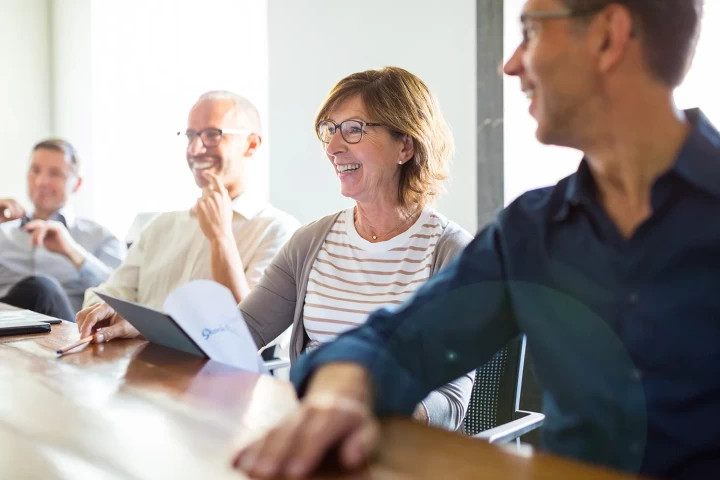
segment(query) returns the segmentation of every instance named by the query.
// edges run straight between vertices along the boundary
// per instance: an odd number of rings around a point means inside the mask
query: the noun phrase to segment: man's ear
[[[249,157],[253,156],[260,147],[262,143],[262,139],[260,135],[253,133],[247,137],[248,145],[244,155],[245,157]]]
[[[79,176],[77,176],[76,184],[75,185],[72,189],[72,193],[76,193],[80,188],[83,182],[83,178]]]
[[[600,61],[600,66],[602,70],[606,72],[615,68],[626,54],[628,46],[634,35],[633,30],[633,19],[631,14],[626,7],[619,5],[610,5],[601,15],[602,22],[600,26],[600,33],[598,37],[597,50]]]

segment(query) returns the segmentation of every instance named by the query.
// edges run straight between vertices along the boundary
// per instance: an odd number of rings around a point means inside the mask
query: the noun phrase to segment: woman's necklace
[[[407,220],[413,219],[420,209],[418,209],[409,216],[402,219],[400,223],[395,227],[391,230],[383,234],[375,234],[366,231],[360,232],[370,236],[373,240],[377,240],[378,237],[386,237],[396,232],[397,231],[409,221]],[[357,207],[355,207],[354,212],[354,222],[357,231],[361,230],[359,225],[357,211]]]

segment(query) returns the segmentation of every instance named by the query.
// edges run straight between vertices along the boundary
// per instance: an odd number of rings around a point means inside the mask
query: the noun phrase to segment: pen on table
[[[83,338],[74,343],[62,348],[57,350],[56,352],[58,355],[62,355],[80,346],[91,342],[97,337],[98,342],[101,343],[104,341],[104,335],[99,331],[94,334]]]

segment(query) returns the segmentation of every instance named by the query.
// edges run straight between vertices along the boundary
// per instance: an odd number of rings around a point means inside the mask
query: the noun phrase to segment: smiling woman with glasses
[[[364,323],[368,314],[380,307],[398,305],[457,255],[471,239],[470,234],[429,206],[447,175],[447,167],[453,148],[453,141],[436,99],[420,79],[404,69],[389,67],[352,74],[336,84],[321,107],[314,125],[328,163],[338,181],[342,195],[355,201],[355,207],[335,213],[301,228],[274,260],[258,285],[239,306],[259,347],[266,345],[292,325],[290,355],[293,362],[303,352],[333,341],[337,336]],[[415,419],[451,430],[457,430],[463,421],[475,378],[471,372],[435,390],[416,406]]]

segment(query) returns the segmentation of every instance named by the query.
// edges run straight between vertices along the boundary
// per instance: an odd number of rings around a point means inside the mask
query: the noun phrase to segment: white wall
[[[0,87],[0,141],[3,151],[0,161],[0,197],[13,197],[27,207],[31,204],[27,199],[26,176],[31,147],[36,143],[51,133],[50,105],[50,79],[51,73],[49,61],[48,10],[47,0],[0,0]]]
[[[80,210],[101,221],[118,235],[124,236],[136,213],[188,208],[200,194],[185,161],[185,144],[174,134],[185,130],[188,111],[199,95],[207,90],[226,89],[243,94],[256,104],[261,114],[267,120],[267,43],[265,2],[260,0],[87,0],[55,0],[56,62],[68,76],[56,84],[58,130],[66,133],[70,140],[76,139],[81,153],[88,163],[85,175],[88,197],[76,199]],[[261,149],[258,155],[259,190],[268,190],[266,152]]]
[[[353,204],[340,195],[338,181],[314,133],[314,117],[324,97],[336,82],[350,73],[390,65],[400,66],[419,76],[437,96],[455,137],[456,151],[448,191],[436,205],[440,211],[473,233],[477,228],[476,185],[476,90],[476,29],[475,0],[454,0],[447,2],[432,0],[365,0],[359,3],[330,0],[270,0],[268,4],[271,162],[270,200],[278,207],[292,213],[304,223]]]
[[[51,59],[53,67],[52,102],[52,113],[54,135],[63,137],[73,144],[77,151],[81,166],[81,174],[85,180],[79,191],[71,197],[70,201],[78,215],[93,218],[99,218],[102,212],[98,210],[96,198],[99,192],[95,179],[97,171],[93,147],[93,121],[92,98],[93,85],[91,49],[92,42],[91,29],[91,0],[50,0],[51,34]]]
[[[718,47],[720,43],[720,31],[717,27],[720,23],[720,0],[706,0],[701,34],[693,64],[683,84],[677,89],[675,97],[679,107],[683,108],[700,107],[703,111],[716,126],[720,127],[720,96],[717,92],[717,82]]]

